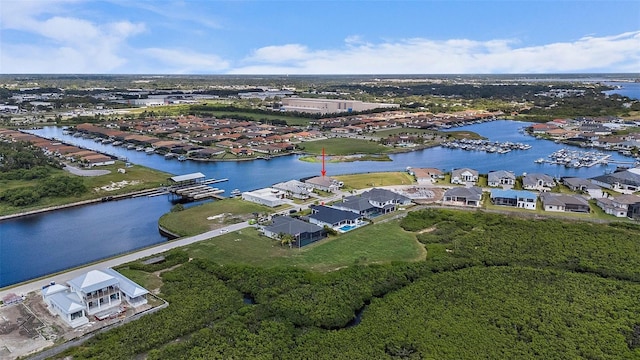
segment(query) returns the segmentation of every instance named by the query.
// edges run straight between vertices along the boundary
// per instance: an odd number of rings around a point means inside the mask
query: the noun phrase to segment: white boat
[[[534,161],[534,162],[539,164],[544,163],[545,160],[542,158],[540,158]]]

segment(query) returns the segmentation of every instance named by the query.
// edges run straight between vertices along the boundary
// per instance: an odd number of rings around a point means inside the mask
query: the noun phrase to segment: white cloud
[[[69,5],[70,1],[55,1],[45,7],[42,2],[32,1],[9,1],[3,4],[2,29],[21,32],[34,40],[32,44],[15,43],[5,36],[1,44],[2,50],[0,57],[0,72],[5,73],[96,73],[111,72],[127,63],[126,57],[121,54],[127,39],[145,31],[145,25],[141,23],[133,23],[126,21],[99,24],[80,18],[59,15],[55,13],[71,13],[72,11],[64,10],[62,5]]]
[[[395,42],[365,43],[358,37],[345,38],[345,46],[338,49],[313,50],[303,45],[297,44],[264,47],[255,51],[245,59],[244,66],[233,69],[230,73],[263,74],[387,74],[410,73],[422,74],[441,73],[536,73],[604,71],[615,72],[640,72],[640,30],[611,36],[600,37],[590,36],[571,42],[559,42],[546,45],[517,47],[518,41],[511,39],[497,39],[483,42],[467,39],[454,39],[439,41],[421,38],[412,38]]]
[[[153,70],[156,73],[179,73],[183,74],[194,73],[208,73],[219,72],[225,70],[229,67],[229,63],[225,60],[214,54],[206,54],[184,49],[147,48],[140,51],[142,55],[147,56],[160,63],[162,68]]]

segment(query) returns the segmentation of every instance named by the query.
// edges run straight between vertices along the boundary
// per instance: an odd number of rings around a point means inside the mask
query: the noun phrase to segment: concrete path
[[[54,275],[48,276],[13,287],[0,288],[0,299],[10,293],[14,293],[18,295],[25,295],[34,291],[40,291],[42,287],[53,281],[56,283],[63,284],[70,280],[91,270],[99,270],[110,267],[113,267],[157,254],[172,249],[208,239],[218,236],[224,233],[240,230],[252,226],[248,222],[244,222],[227,226],[223,228],[214,230],[201,234],[166,242],[155,246],[114,258],[78,268]]]

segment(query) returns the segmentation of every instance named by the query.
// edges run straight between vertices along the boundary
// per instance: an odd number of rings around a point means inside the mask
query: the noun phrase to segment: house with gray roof
[[[624,194],[613,197],[603,198],[597,199],[597,205],[602,208],[605,213],[619,217],[625,217],[634,218],[633,210],[636,206],[640,206],[640,196],[632,194]]]
[[[564,212],[572,212],[589,213],[590,209],[588,201],[583,196],[577,195],[573,195],[558,193],[544,192],[539,195],[545,211]]]
[[[465,168],[461,168],[459,169],[454,169],[451,174],[451,178],[450,182],[453,184],[475,184],[478,180],[478,171],[473,169]]]
[[[363,216],[352,211],[348,211],[322,205],[310,205],[312,212],[308,217],[311,223],[321,226],[328,226],[332,228],[335,228],[346,225],[355,225],[359,224]]]
[[[304,183],[310,186],[315,189],[328,192],[333,192],[341,188],[344,184],[336,179],[326,176],[317,176],[304,180]]]
[[[301,220],[287,216],[278,216],[272,218],[272,224],[262,227],[263,234],[274,239],[278,239],[281,234],[285,234],[292,235],[295,239],[295,245],[300,247],[322,239],[326,237],[326,232],[324,228]]]
[[[494,205],[505,206],[509,206],[531,210],[535,210],[538,196],[538,194],[533,192],[522,190],[513,190],[491,189],[491,201]]]
[[[371,217],[395,211],[400,206],[404,206],[409,205],[413,202],[409,198],[386,189],[374,188],[372,190],[366,191],[359,195],[351,196],[345,198],[340,202],[333,204],[331,207],[352,212],[357,213],[366,217]]]
[[[493,187],[502,187],[503,185],[512,186],[515,184],[516,175],[511,171],[499,170],[497,171],[492,171],[488,173],[488,186]]]
[[[311,191],[313,187],[302,182],[297,180],[289,180],[289,181],[278,183],[273,185],[272,188],[279,190],[285,193],[288,198],[307,199],[310,197]]]
[[[43,288],[41,294],[51,314],[57,315],[70,326],[74,328],[89,323],[87,316],[91,315],[101,318],[118,312],[123,300],[131,306],[136,307],[146,304],[148,291],[119,273],[111,269],[92,270],[67,282],[67,285],[54,284]]]
[[[588,180],[583,178],[572,177],[570,178],[563,178],[561,182],[571,190],[577,192],[583,192],[589,194],[590,198],[602,198],[604,195],[601,188],[592,182]]]
[[[476,186],[470,187],[454,187],[446,190],[443,197],[443,205],[465,206],[469,206],[478,207],[481,205],[482,195],[483,192],[481,188]]]
[[[525,174],[522,179],[523,183],[523,188],[527,190],[548,191],[556,185],[554,179],[550,176],[546,174],[538,173],[533,173],[529,174]]]
[[[620,192],[631,193],[640,190],[640,168],[634,168],[594,177],[589,179],[596,185]]]

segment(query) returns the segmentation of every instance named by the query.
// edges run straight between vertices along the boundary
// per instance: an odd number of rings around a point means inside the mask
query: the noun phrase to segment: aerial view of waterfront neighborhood
[[[640,3],[625,1],[502,2],[236,1],[143,2],[50,0],[46,5],[31,1],[5,0],[0,13],[0,359],[625,359],[640,359],[640,32],[637,21]],[[616,19],[603,33],[602,19]],[[487,18],[519,21],[477,21]]]

